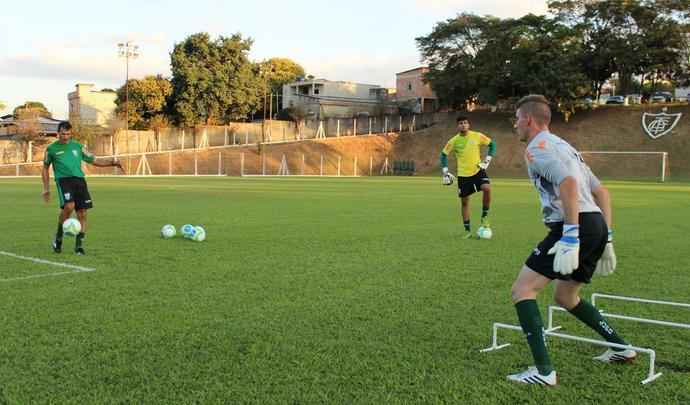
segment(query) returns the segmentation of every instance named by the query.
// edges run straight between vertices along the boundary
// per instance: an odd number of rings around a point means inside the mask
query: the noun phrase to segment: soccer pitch
[[[660,379],[646,386],[639,385],[647,371],[647,356],[639,356],[636,365],[605,365],[590,359],[604,350],[589,344],[549,338],[549,349],[561,382],[554,390],[508,383],[505,376],[531,365],[531,355],[522,333],[503,331],[500,338],[514,345],[493,353],[478,353],[490,344],[492,322],[518,324],[510,298],[510,286],[529,252],[545,234],[536,193],[527,179],[493,180],[492,241],[462,240],[456,187],[442,187],[439,178],[222,178],[89,178],[95,208],[90,211],[84,258],[72,254],[74,239],[66,238],[62,255],[53,254],[50,245],[57,219],[54,185],[51,204],[42,203],[40,179],[0,179],[0,208],[3,213],[0,253],[0,403],[19,404],[151,403],[364,404],[511,403],[558,404],[605,403],[689,403],[690,395],[690,331],[612,319],[612,323],[632,345],[655,348]],[[596,278],[584,291],[585,298],[595,292],[690,303],[690,184],[608,182],[612,196],[618,271],[608,278]],[[607,307],[619,313],[689,323],[689,310],[611,302]],[[159,238],[159,229],[165,224],[202,224],[208,233],[206,242]],[[558,314],[565,333],[599,339],[570,315]],[[479,224],[480,196],[472,197],[473,229]],[[538,299],[545,320],[551,289]],[[77,267],[60,267],[26,258],[69,264]]]

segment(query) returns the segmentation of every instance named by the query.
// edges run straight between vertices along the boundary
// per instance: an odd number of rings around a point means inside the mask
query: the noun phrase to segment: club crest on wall
[[[666,112],[668,108],[663,108],[661,113],[655,114],[645,112],[642,116],[642,126],[647,135],[653,139],[656,139],[671,132],[678,123],[683,113],[670,114]]]

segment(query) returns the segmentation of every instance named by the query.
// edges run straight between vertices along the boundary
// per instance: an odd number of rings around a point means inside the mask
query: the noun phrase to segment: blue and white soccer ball
[[[189,239],[193,239],[193,238],[197,232],[196,227],[195,229],[194,225],[188,224],[184,224],[180,229],[180,231],[184,238]]]
[[[165,239],[169,239],[175,237],[177,232],[176,233],[176,229],[173,225],[169,224],[165,224],[161,229],[161,237]]]
[[[200,226],[196,226],[195,229],[196,233],[194,235],[191,239],[195,241],[200,242],[204,241],[206,238],[206,233],[204,228]]]
[[[487,239],[487,240],[492,238],[492,232],[491,228],[487,227],[479,227],[477,231],[477,236],[481,239]]]
[[[73,218],[69,218],[63,222],[63,233],[68,236],[74,236],[78,235],[81,231],[81,225],[79,221],[77,219]]]

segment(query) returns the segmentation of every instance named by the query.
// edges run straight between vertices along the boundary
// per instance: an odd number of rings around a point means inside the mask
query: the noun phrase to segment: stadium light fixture
[[[129,60],[138,58],[140,54],[139,51],[139,46],[134,44],[132,41],[127,41],[123,43],[118,43],[118,56],[125,59],[126,63],[126,80],[125,85],[126,89],[125,108],[126,117],[125,121],[126,127],[126,133],[128,136],[128,115],[129,111],[128,96],[129,66]]]

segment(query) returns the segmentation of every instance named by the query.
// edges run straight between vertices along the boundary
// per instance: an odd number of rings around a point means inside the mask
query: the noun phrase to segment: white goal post
[[[668,152],[662,151],[581,151],[580,153],[587,163],[591,165],[588,161],[588,157],[599,158],[615,158],[624,158],[629,161],[632,158],[636,156],[645,158],[645,160],[649,160],[650,174],[649,178],[659,178],[661,182],[665,182],[668,168]],[[595,174],[599,175],[598,171],[593,168]],[[630,177],[638,177],[635,175],[631,174]]]

